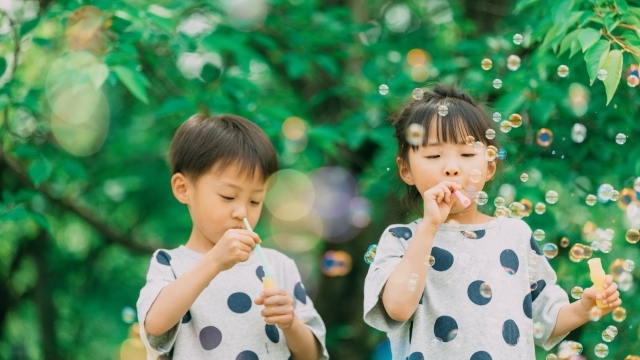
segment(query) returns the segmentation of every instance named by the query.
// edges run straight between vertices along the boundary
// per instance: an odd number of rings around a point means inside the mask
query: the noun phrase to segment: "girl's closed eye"
[[[430,159],[435,159],[440,157],[440,155],[427,155],[429,156],[425,156],[425,158]]]
[[[234,198],[233,197],[223,196],[225,195],[220,195],[222,198],[228,201],[234,200]]]
[[[261,202],[259,201],[251,201],[251,204],[255,206],[260,205]]]
[[[478,154],[475,153],[465,153],[461,155],[464,157],[472,157]]]

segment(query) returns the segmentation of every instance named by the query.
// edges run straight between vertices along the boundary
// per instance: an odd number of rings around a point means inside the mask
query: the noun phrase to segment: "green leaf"
[[[601,35],[599,31],[591,28],[580,29],[580,31],[578,34],[578,39],[582,48],[582,52],[585,52],[600,39]]]
[[[0,95],[0,110],[3,110],[9,103],[9,98],[8,96],[3,94],[4,95]]]
[[[570,55],[569,57],[571,58],[580,51],[581,48],[579,40],[575,41],[574,40],[571,44],[571,50]]]
[[[610,47],[609,41],[605,40],[599,40],[596,44],[589,49],[585,54],[584,59],[586,63],[587,69],[590,79],[590,83],[592,86],[597,76],[597,73],[601,66],[602,59],[605,57]]]
[[[123,84],[134,96],[145,104],[148,104],[148,100],[147,96],[146,87],[148,84],[148,80],[141,74],[135,71],[130,69],[123,66],[113,66],[112,70],[118,77]]]
[[[0,220],[5,221],[16,221],[16,222],[27,218],[29,214],[24,206],[16,206],[15,208],[8,212],[3,214],[0,216]]]
[[[616,0],[614,1],[619,13],[622,14],[628,11],[629,7],[626,1],[627,0]]]
[[[0,76],[2,76],[6,70],[7,68],[7,62],[5,58],[4,57],[0,57]]]
[[[20,28],[19,35],[21,37],[28,33],[32,30],[39,24],[40,18],[41,17],[37,17],[33,19],[23,23]]]
[[[36,186],[38,186],[47,179],[48,179],[51,174],[52,170],[52,166],[50,162],[46,161],[47,160],[40,159],[31,164],[28,170],[28,174],[30,178]]]
[[[582,30],[578,29],[573,31],[566,35],[562,41],[560,46],[560,50],[558,54],[558,58],[560,56],[570,48],[571,48],[574,41],[578,41],[577,39],[578,33]]]
[[[619,21],[617,21],[616,16],[613,14],[610,13],[606,15],[604,20],[607,31],[610,32],[618,26]]]
[[[50,232],[51,231],[49,222],[48,221],[45,216],[39,213],[34,212],[30,212],[29,214],[32,219],[43,229],[48,232]]]
[[[606,79],[603,81],[604,83],[607,96],[607,105],[608,105],[616,91],[620,81],[622,71],[623,61],[623,56],[622,51],[616,49],[609,52],[604,61],[603,65],[603,69],[607,70],[608,74]]]
[[[518,14],[523,10],[533,4],[537,2],[539,0],[518,0],[514,12],[514,14]]]
[[[208,83],[214,81],[219,78],[221,74],[221,70],[216,66],[212,64],[207,62],[203,66],[201,70],[200,76],[202,80]]]

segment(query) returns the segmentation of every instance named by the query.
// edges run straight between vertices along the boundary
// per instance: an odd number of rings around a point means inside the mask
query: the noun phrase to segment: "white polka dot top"
[[[535,359],[534,343],[548,350],[562,340],[567,334],[550,339],[560,308],[569,303],[567,293],[556,284],[556,275],[532,235],[532,231],[524,221],[510,218],[498,218],[485,223],[468,225],[444,223],[439,229],[434,239],[425,289],[416,289],[423,293],[412,318],[403,323],[391,319],[386,312],[381,299],[381,292],[388,278],[400,261],[410,241],[420,241],[412,237],[420,220],[407,224],[390,225],[382,234],[375,257],[365,280],[364,319],[367,324],[388,334],[393,359],[407,360],[442,359],[470,360]]]

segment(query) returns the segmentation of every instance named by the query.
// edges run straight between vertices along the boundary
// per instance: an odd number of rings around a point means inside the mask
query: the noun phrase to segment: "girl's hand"
[[[603,304],[607,306],[606,308],[600,308],[602,317],[603,316],[609,313],[615,308],[621,305],[622,301],[619,297],[618,285],[612,281],[612,275],[607,275],[603,284],[604,291],[600,293],[595,288],[591,287],[584,290],[582,297],[580,300],[584,310],[588,313],[596,304],[596,300],[602,300]]]
[[[462,186],[456,182],[450,181],[442,181],[442,182],[430,189],[424,192],[423,196],[424,208],[424,213],[423,220],[426,224],[435,226],[437,229],[446,219],[450,212],[454,202],[459,199],[452,193],[456,190],[461,190]]]

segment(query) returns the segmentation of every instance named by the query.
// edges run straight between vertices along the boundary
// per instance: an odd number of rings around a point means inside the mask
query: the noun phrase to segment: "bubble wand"
[[[461,192],[459,190],[455,190],[454,193],[457,196],[461,203],[464,207],[468,207],[469,206],[471,202],[469,198],[467,197]]]
[[[264,254],[260,245],[261,244],[256,244],[255,249],[260,259],[263,266],[264,276],[262,279],[265,290],[277,287],[273,271],[271,266]],[[246,229],[252,232],[254,232],[251,227],[246,217],[244,221]]]

